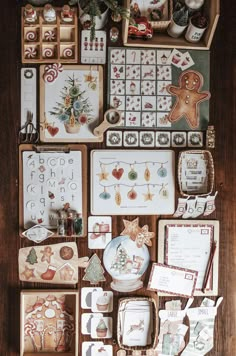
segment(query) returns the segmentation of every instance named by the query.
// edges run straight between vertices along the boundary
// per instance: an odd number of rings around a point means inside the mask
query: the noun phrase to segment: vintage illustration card
[[[81,316],[81,331],[83,335],[91,335],[91,327],[92,319],[95,318],[101,318],[103,315],[100,313],[83,313]]]
[[[112,338],[112,322],[113,322],[111,317],[103,317],[99,318],[93,318],[91,324],[91,337],[94,339],[101,339]]]
[[[35,282],[59,284],[74,284],[78,283],[78,267],[79,263],[77,246],[75,242],[66,242],[57,244],[44,246],[38,246],[22,248],[19,251],[18,261],[19,267],[19,279],[28,282]]]
[[[28,229],[35,225],[40,225],[51,230],[57,228],[58,215],[58,211],[64,209],[68,209],[81,214],[84,222],[82,235],[84,235],[87,227],[87,209],[85,195],[86,197],[86,147],[77,145],[50,147],[38,147],[34,148],[30,145],[20,145],[20,152],[19,160],[20,170],[20,195],[19,199],[20,209],[20,225],[21,229]]]
[[[151,151],[137,150],[129,150],[128,152],[123,150],[95,150],[91,152],[91,213],[97,215],[120,215],[127,214],[134,215],[139,214],[143,215],[172,214],[174,210],[175,195],[174,170],[174,155],[173,151]]]
[[[95,65],[81,65],[63,66],[53,65],[40,66],[40,140],[44,142],[89,142],[102,141],[103,137],[98,137],[93,134],[94,128],[99,125],[102,118],[103,100],[103,70],[101,66]]]
[[[206,130],[208,125],[209,117],[209,54],[207,51],[191,50],[187,52],[183,50],[172,49],[168,50],[163,49],[129,48],[109,47],[108,52],[108,103],[111,108],[115,108],[124,112],[124,127],[130,129],[141,129],[146,128],[151,129],[155,128],[173,130]],[[146,7],[146,2],[142,1],[141,8],[145,7],[147,11],[151,11],[152,6],[158,6],[153,4]],[[138,6],[136,1],[133,6]]]
[[[198,272],[196,287],[194,295],[218,295],[218,268],[219,246],[219,222],[214,220],[197,220],[193,221],[183,220],[159,220],[158,247],[158,262],[163,263],[167,266],[172,266],[194,270]],[[211,259],[212,249],[216,243],[216,249],[213,257],[212,266],[210,266],[209,276],[206,282],[206,273]]]
[[[89,249],[104,249],[111,240],[112,236],[112,221],[110,216],[90,216],[88,219],[88,245]]]
[[[95,292],[101,292],[104,290],[100,287],[85,287],[81,289],[81,308],[84,309],[92,309],[92,294]]]

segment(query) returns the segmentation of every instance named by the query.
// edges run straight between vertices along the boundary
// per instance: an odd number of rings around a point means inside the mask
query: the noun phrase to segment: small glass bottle
[[[44,20],[47,22],[52,22],[56,21],[56,12],[54,8],[50,4],[46,4],[44,7],[43,14]]]
[[[59,213],[59,216],[57,222],[57,234],[60,236],[65,236],[66,234],[66,219],[61,210]]]
[[[32,5],[28,4],[25,6],[24,13],[25,21],[28,22],[32,23],[36,22],[37,18],[37,13],[35,9],[34,9]]]
[[[74,214],[71,212],[68,213],[67,221],[66,234],[67,236],[71,236],[74,235]]]
[[[191,16],[196,12],[200,10],[204,3],[204,0],[185,0],[185,4],[188,10],[189,14],[189,16]]]
[[[69,23],[73,22],[73,12],[70,7],[69,5],[64,5],[62,8],[61,17],[63,22],[65,22]]]
[[[75,234],[79,236],[82,235],[83,227],[83,223],[82,214],[78,213],[77,215],[76,213],[76,219],[75,217],[74,224]]]

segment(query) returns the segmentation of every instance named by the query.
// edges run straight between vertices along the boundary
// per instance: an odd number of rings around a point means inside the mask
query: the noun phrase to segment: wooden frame
[[[33,298],[37,299],[37,297],[46,297],[49,295],[59,296],[63,295],[67,296],[72,299],[74,299],[74,301],[71,300],[71,307],[73,311],[75,323],[75,329],[73,346],[72,346],[74,350],[70,352],[60,352],[60,356],[78,356],[79,354],[79,313],[79,295],[78,291],[62,290],[39,290],[22,290],[20,300],[20,356],[37,356],[43,353],[34,352],[30,353],[24,351],[24,320],[25,304],[28,297],[33,304]],[[46,352],[47,356],[52,356],[58,352],[56,351],[54,352]]]
[[[205,6],[206,14],[209,19],[209,25],[202,39],[198,43],[194,44],[186,41],[183,36],[179,38],[174,38],[170,37],[167,33],[154,33],[153,37],[146,41],[137,39],[135,40],[128,38],[128,32],[129,20],[127,19],[123,21],[122,30],[123,38],[123,42],[124,46],[137,47],[139,46],[144,47],[176,48],[198,49],[203,50],[207,50],[210,48],[212,41],[217,25],[220,14],[220,0],[212,0],[214,1],[206,0],[204,6]],[[130,6],[130,0],[125,0],[125,5],[129,10]]]
[[[55,7],[56,13],[56,21],[51,23],[44,22],[43,15],[43,7],[36,7],[35,10],[37,11],[38,17],[36,23],[29,23],[25,22],[24,17],[24,7],[22,7],[21,12],[21,45],[22,53],[21,55],[22,63],[78,63],[78,17],[76,8],[72,8],[74,12],[74,19],[72,23],[61,22],[61,18],[60,14],[62,9],[63,8]],[[54,29],[56,32],[56,41],[44,41],[44,32],[51,29]],[[36,48],[38,52],[37,58],[25,58],[25,49],[30,47]],[[31,41],[27,41],[25,37],[27,30],[37,32],[37,37],[35,42]],[[43,58],[43,50],[48,47],[54,49],[54,54],[53,58]],[[73,52],[73,57],[69,57],[65,58],[63,55],[63,48],[71,48]]]
[[[175,220],[177,219],[164,220],[160,219],[158,223],[158,263],[164,263],[165,255],[165,229],[167,225],[173,225],[182,226],[186,225],[190,226],[209,225],[213,226],[213,239],[216,243],[216,251],[214,257],[213,263],[212,284],[212,290],[206,290],[205,293],[199,290],[195,290],[194,296],[214,296],[218,295],[218,282],[219,260],[219,221],[213,220]],[[159,293],[159,297],[167,294]]]
[[[102,122],[103,118],[103,67],[100,65],[94,65],[67,65],[63,67],[63,73],[67,70],[82,71],[98,71],[99,89],[99,97],[98,101],[99,109],[98,107],[99,117],[94,121],[98,121],[95,126],[92,122],[90,137],[88,138],[81,138],[77,137],[69,138],[56,138],[55,136],[51,137],[45,137],[45,131],[46,129],[44,124],[47,114],[45,107],[45,86],[46,84],[43,78],[45,66],[40,66],[40,140],[43,142],[57,143],[66,142],[103,142],[103,136],[95,136],[92,131]],[[50,84],[50,88],[54,88],[51,82]]]
[[[83,207],[82,205],[83,227],[83,232],[81,237],[87,236],[87,148],[85,145],[81,145],[49,146],[36,146],[29,144],[23,144],[19,146],[19,233],[21,237],[23,237],[22,233],[24,229],[24,203],[23,180],[23,162],[22,155],[24,151],[34,152],[38,153],[43,152],[61,152],[80,151],[82,155],[82,199]],[[56,232],[53,237],[59,237]]]

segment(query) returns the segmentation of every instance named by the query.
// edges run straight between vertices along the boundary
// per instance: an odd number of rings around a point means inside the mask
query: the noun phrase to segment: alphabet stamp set
[[[30,24],[26,25],[24,16],[33,17],[32,7],[29,3],[22,10],[23,32],[22,63],[37,63],[34,67],[21,67],[21,125],[19,132],[19,231],[22,243],[18,258],[18,273],[21,285],[33,288],[21,291],[21,338],[20,355],[56,354],[79,356],[105,356],[176,355],[181,352],[185,356],[205,355],[213,346],[212,332],[217,309],[223,299],[208,299],[218,295],[219,221],[207,219],[216,210],[214,186],[214,162],[211,152],[207,150],[205,136],[209,121],[210,51],[152,47],[121,47],[120,41],[116,44],[113,37],[107,38],[109,33],[115,34],[114,27],[96,31],[94,39],[90,38],[90,23],[86,21],[83,29],[77,28],[77,7],[71,13],[68,5],[57,9],[54,17],[53,6],[49,4],[40,9],[40,18],[31,29],[38,37],[39,43],[31,43]],[[41,51],[47,44],[60,52],[49,60]],[[35,61],[26,52],[31,46],[38,50]],[[72,50],[72,60],[65,58],[64,46]],[[32,283],[41,283],[44,289],[35,290]],[[45,10],[53,21],[47,26]],[[195,296],[199,307],[190,308]],[[192,149],[179,152],[180,147]],[[151,8],[155,10],[154,2],[150,2]],[[202,214],[204,219],[196,220]],[[190,341],[185,337],[189,333]]]

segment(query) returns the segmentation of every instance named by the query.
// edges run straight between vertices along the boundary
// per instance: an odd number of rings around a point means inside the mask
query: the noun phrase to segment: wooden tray
[[[198,49],[203,50],[207,50],[210,48],[211,44],[218,21],[220,14],[220,0],[206,0],[204,4],[205,12],[209,19],[209,25],[204,34],[202,38],[198,43],[194,44],[189,42],[185,40],[184,35],[179,38],[173,38],[169,36],[166,32],[160,33],[155,31],[152,38],[146,41],[142,39],[136,39],[134,40],[128,37],[128,32],[129,20],[127,19],[123,21],[123,27],[122,31],[123,41],[124,46],[138,47],[140,46],[145,47],[176,48]],[[128,10],[130,7],[130,0],[125,0],[125,6]]]
[[[79,342],[78,338],[79,332],[79,295],[77,291],[59,290],[24,290],[21,292],[20,315],[21,313],[20,328],[20,356],[25,356],[23,355],[31,356],[44,355],[51,356],[55,355],[58,351],[51,352],[51,351],[44,352],[36,350],[32,352],[25,350],[25,342],[26,342],[24,329],[25,321],[25,311],[28,305],[32,305],[37,302],[38,298],[46,298],[49,296],[54,296],[58,298],[64,295],[66,299],[65,304],[69,307],[74,318],[74,333],[72,337],[71,347],[69,351],[61,352],[58,353],[62,356],[78,356]],[[32,332],[32,336],[27,336],[34,338],[34,334]],[[42,319],[40,320],[44,322],[47,318]],[[44,339],[42,336],[42,344]]]
[[[74,19],[72,23],[66,23],[61,20],[61,12],[62,8],[56,7],[56,21],[51,23],[45,22],[43,16],[43,7],[35,7],[38,17],[36,23],[26,23],[24,16],[24,7],[22,7],[21,14],[21,37],[22,59],[22,63],[78,63],[78,23],[77,8],[72,8],[74,12]],[[25,54],[26,50],[31,48],[36,50],[36,58],[27,58]],[[55,40],[51,41],[46,40],[45,35],[46,31],[53,31],[56,36]],[[31,41],[27,40],[27,33],[30,31],[36,33],[36,41]],[[54,51],[53,57],[46,57],[45,53],[48,48]],[[67,49],[72,51],[72,56],[65,57],[64,52]]]

